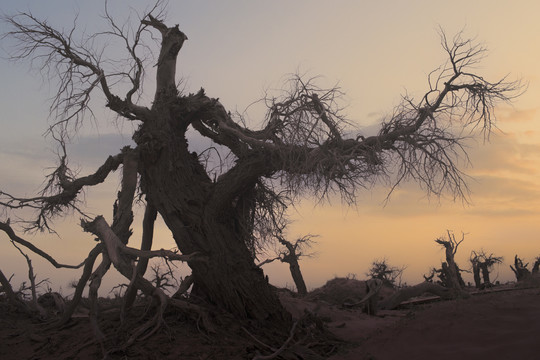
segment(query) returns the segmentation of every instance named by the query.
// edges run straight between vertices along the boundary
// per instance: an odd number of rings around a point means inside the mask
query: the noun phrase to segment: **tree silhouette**
[[[473,277],[475,282],[475,286],[480,289],[492,286],[489,274],[494,265],[502,263],[503,259],[502,257],[497,257],[492,254],[488,255],[482,250],[478,252],[474,251],[471,252],[470,260],[472,265]]]
[[[283,248],[276,257],[267,259],[262,262],[258,265],[260,267],[265,264],[270,263],[276,260],[289,264],[289,269],[299,295],[303,296],[307,295],[307,288],[298,262],[301,257],[310,257],[314,254],[306,254],[304,250],[312,246],[314,241],[312,240],[315,235],[306,235],[297,239],[294,243],[287,240],[281,235],[277,235],[278,242],[283,246]]]
[[[384,284],[389,285],[393,287],[396,286],[396,281],[401,279],[403,272],[406,268],[406,266],[398,267],[390,266],[385,259],[373,261],[370,268],[366,274],[369,278],[382,280]]]
[[[479,129],[488,135],[494,120],[493,106],[499,101],[509,101],[520,88],[519,83],[502,80],[491,82],[472,72],[486,52],[483,47],[458,35],[450,40],[441,32],[441,45],[448,57],[447,62],[429,75],[427,92],[417,100],[407,97],[382,124],[379,133],[369,137],[353,134],[347,127],[348,121],[340,110],[340,88],[319,88],[314,80],[294,76],[281,97],[265,99],[268,109],[263,127],[250,129],[241,116],[229,113],[217,98],[212,98],[202,89],[196,93],[182,93],[177,86],[177,57],[187,37],[177,25],[169,27],[163,20],[165,9],[158,3],[130,26],[119,23],[105,11],[108,28],[97,34],[76,36],[76,29],[57,29],[26,11],[3,18],[11,28],[4,38],[15,44],[10,50],[12,60],[30,62],[49,76],[57,91],[51,103],[52,115],[56,120],[48,132],[59,142],[59,166],[47,177],[43,191],[34,197],[24,198],[1,191],[0,203],[8,214],[27,208],[35,210],[37,215],[23,223],[26,230],[53,230],[53,220],[72,211],[81,213],[81,227],[96,236],[98,242],[85,261],[75,296],[75,304],[90,278],[89,296],[95,300],[103,277],[112,265],[130,281],[131,286],[155,297],[162,311],[168,304],[183,310],[204,314],[204,310],[170,298],[143,277],[147,258],[158,256],[171,260],[185,260],[192,270],[194,295],[243,319],[252,319],[268,328],[290,329],[291,319],[266,281],[263,272],[254,262],[255,255],[266,239],[261,237],[267,227],[281,228],[285,209],[298,194],[309,194],[321,199],[338,192],[348,204],[355,202],[357,190],[381,179],[392,179],[393,189],[405,180],[417,180],[429,194],[440,195],[447,192],[458,198],[468,196],[466,178],[458,166],[459,159],[468,158],[463,146],[466,129]],[[92,107],[98,102],[123,120],[137,124],[133,136],[135,147],[125,147],[118,154],[109,156],[95,172],[85,176],[79,176],[69,168],[65,144],[67,137],[93,114]],[[85,188],[99,185],[120,167],[123,174],[110,219],[88,216],[80,199]],[[190,150],[189,129],[214,142],[217,151],[232,162],[216,171],[208,167],[204,153]],[[172,233],[180,253],[152,250],[153,224],[158,214]],[[146,206],[143,230],[144,245],[139,250],[128,246],[133,218],[132,206],[136,195]],[[140,95],[144,90],[145,73],[155,68],[156,76],[152,104],[145,104]],[[105,45],[108,41],[121,44],[111,53]],[[6,221],[2,228],[13,240],[12,228]],[[91,312],[92,322],[97,329],[95,306]],[[100,254],[102,262],[93,266]]]
[[[511,269],[514,273],[518,282],[531,279],[532,276],[538,276],[540,267],[540,257],[536,257],[533,265],[532,272],[528,269],[529,262],[524,264],[522,259],[515,255],[514,262],[514,266],[510,265]]]
[[[447,233],[447,239],[441,237],[435,240],[435,242],[441,245],[445,248],[445,257],[446,261],[442,262],[440,270],[432,269],[431,279],[435,273],[437,273],[441,283],[445,287],[457,290],[462,289],[465,285],[461,275],[461,271],[454,258],[459,246],[464,240],[464,236],[463,232],[461,240],[457,241],[454,234],[448,230]],[[427,281],[429,277],[425,277]]]

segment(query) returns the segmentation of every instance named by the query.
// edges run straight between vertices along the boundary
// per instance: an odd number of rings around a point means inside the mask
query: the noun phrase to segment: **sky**
[[[372,261],[384,259],[393,266],[407,266],[402,279],[410,284],[420,282],[431,267],[439,265],[445,254],[434,241],[451,229],[459,240],[463,232],[465,239],[455,256],[461,267],[467,269],[471,250],[482,250],[504,257],[504,264],[496,268],[493,277],[502,282],[514,279],[509,267],[516,253],[528,263],[540,254],[540,188],[540,114],[538,104],[540,97],[540,24],[537,20],[540,4],[536,1],[507,2],[503,1],[306,1],[176,1],[169,4],[166,17],[168,25],[178,24],[188,37],[180,54],[177,71],[186,90],[195,92],[202,86],[209,96],[218,98],[230,110],[247,111],[252,126],[261,124],[264,113],[260,107],[251,105],[268,91],[274,93],[293,72],[319,77],[320,86],[338,85],[346,94],[343,105],[355,131],[368,133],[399,104],[402,95],[421,97],[427,89],[427,75],[446,60],[440,44],[438,28],[450,35],[460,31],[486,46],[489,54],[475,70],[487,79],[522,79],[528,90],[511,104],[502,104],[496,108],[497,128],[486,143],[481,136],[467,145],[471,163],[461,165],[470,178],[471,195],[468,204],[448,198],[427,198],[425,192],[415,183],[404,184],[385,202],[389,189],[385,183],[360,192],[356,206],[346,206],[337,199],[319,206],[310,198],[301,199],[290,212],[291,223],[287,235],[291,239],[307,234],[319,235],[312,249],[313,257],[303,259],[300,264],[309,289],[320,286],[335,276],[364,277]],[[8,62],[9,40],[1,40],[0,81],[0,190],[23,196],[31,196],[39,190],[44,176],[55,166],[55,142],[43,135],[52,120],[48,115],[54,87],[26,62]],[[70,164],[84,174],[90,173],[124,145],[129,143],[134,124],[118,121],[107,111],[100,109],[94,121],[87,121],[69,146]],[[84,33],[103,30],[103,4],[99,2],[63,0],[0,0],[1,11],[8,15],[20,11],[29,11],[58,28],[70,29],[78,12],[76,25]],[[58,236],[40,233],[23,235],[63,263],[80,263],[94,244],[93,238],[79,229],[77,215],[57,222]],[[118,179],[115,174],[102,185],[84,193],[90,211],[110,218],[113,199],[118,189]],[[0,267],[5,274],[15,274],[14,282],[26,280],[25,259],[13,248],[4,234],[0,234]],[[56,270],[36,256],[31,256],[39,277],[52,279],[51,287],[69,294],[68,283],[79,277],[80,271]],[[272,282],[281,286],[294,286],[286,264],[273,263],[263,267]],[[150,2],[138,1],[110,1],[111,14],[125,18],[129,8],[144,9]],[[155,247],[170,248],[174,246],[167,229],[160,223]],[[148,101],[153,95],[151,78],[141,100]],[[137,244],[141,229],[134,227],[133,245]],[[111,275],[108,285],[118,283],[119,278]],[[0,32],[6,32],[6,23],[1,23]],[[472,281],[470,274],[465,274],[466,281]],[[178,272],[187,275],[183,267]]]

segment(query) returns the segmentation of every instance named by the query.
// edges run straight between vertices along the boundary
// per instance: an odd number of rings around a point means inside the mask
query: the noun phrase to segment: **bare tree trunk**
[[[310,241],[311,236],[306,236],[306,237],[298,239],[294,244],[287,240],[281,236],[278,236],[278,241],[287,248],[287,252],[282,253],[280,260],[281,261],[289,264],[290,271],[294,282],[297,289],[297,293],[301,296],[307,295],[307,290],[303,276],[301,272],[298,260],[303,254],[299,250],[299,246],[306,243]]]
[[[143,221],[143,231],[141,245],[140,249],[144,251],[151,250],[153,239],[154,225],[157,215],[156,209],[152,205],[151,203],[147,202],[147,206],[145,210]],[[124,302],[124,308],[127,309],[131,308],[136,298],[137,293],[139,289],[131,285],[126,292]],[[140,258],[137,263],[136,270],[137,274],[143,276],[146,271],[148,263],[149,258]]]
[[[484,287],[490,287],[491,285],[488,266],[486,263],[482,263],[480,267],[481,267],[482,275],[484,283]]]
[[[473,262],[472,265],[473,276],[475,284],[475,287],[479,289],[482,287],[480,272],[480,270],[479,266],[477,262]]]
[[[262,270],[255,265],[252,256],[247,247],[243,232],[238,227],[238,220],[235,216],[234,205],[217,198],[227,191],[213,191],[211,181],[196,157],[189,152],[183,130],[171,128],[172,120],[157,119],[144,124],[135,138],[141,149],[141,186],[171,231],[180,251],[185,254],[200,253],[209,258],[208,262],[190,262],[194,282],[193,293],[229,311],[240,318],[250,318],[262,322],[274,322],[278,327],[289,328],[292,320],[266,281]]]
[[[442,272],[445,277],[446,285],[451,288],[458,290],[462,289],[465,285],[460,273],[460,271],[454,257],[457,251],[459,244],[465,239],[463,234],[461,241],[456,241],[454,235],[451,231],[447,231],[448,235],[448,241],[441,238],[434,240],[439,244],[443,246],[445,249],[446,264],[444,261],[442,264]]]
[[[510,267],[514,273],[518,282],[521,281],[525,280],[531,277],[531,273],[527,268],[528,263],[523,265],[523,261],[516,255],[515,254],[514,267],[511,264]]]
[[[450,283],[452,288],[456,289],[460,289],[464,286],[463,281],[460,274],[459,269],[452,256],[451,262],[448,263],[447,271],[449,276]]]
[[[291,261],[289,264],[290,271],[294,282],[296,286],[298,294],[301,296],[303,296],[307,295],[307,290],[304,279],[299,266],[298,261]]]

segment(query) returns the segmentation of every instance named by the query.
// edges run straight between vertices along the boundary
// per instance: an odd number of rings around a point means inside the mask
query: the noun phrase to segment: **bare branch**
[[[103,247],[101,243],[99,243],[89,252],[88,256],[84,262],[84,266],[82,275],[77,283],[73,297],[71,302],[70,302],[62,315],[62,317],[59,321],[59,324],[62,325],[68,322],[73,314],[80,301],[82,297],[83,291],[85,289],[86,285],[92,274],[92,271],[95,261],[99,254],[101,254]]]
[[[266,259],[257,265],[257,267],[261,267],[266,264],[271,263],[277,260],[278,260],[282,259],[280,257],[276,257],[274,258],[270,258]]]
[[[97,35],[109,35],[120,40],[120,42],[124,44],[125,48],[129,55],[125,62],[128,69],[124,71],[124,75],[128,78],[132,86],[127,92],[125,97],[127,105],[134,107],[132,99],[134,94],[139,93],[142,87],[145,76],[145,69],[146,59],[139,56],[139,49],[149,50],[142,40],[142,35],[147,29],[147,25],[143,19],[139,16],[137,28],[133,28],[130,23],[132,19],[128,18],[124,24],[120,25],[109,12],[108,1],[105,1],[105,13],[104,17],[107,21],[111,30]],[[144,17],[157,11],[157,17],[162,16],[163,8],[162,10],[161,1],[157,1],[151,8],[146,11]],[[146,51],[145,56],[147,52],[151,55],[151,51]]]
[[[98,185],[104,181],[111,171],[115,171],[124,159],[124,154],[121,153],[115,156],[109,156],[103,165],[93,174],[78,178],[73,178],[70,173],[65,160],[65,156],[62,157],[60,164],[56,170],[49,175],[45,187],[42,191],[41,196],[30,198],[22,198],[16,197],[4,192],[0,191],[0,206],[10,209],[16,209],[29,208],[37,210],[37,218],[29,223],[25,230],[37,230],[35,229],[53,231],[49,224],[49,220],[69,209],[75,210],[84,215],[84,213],[77,208],[78,195],[84,187]],[[130,147],[126,147],[123,151],[128,151]]]
[[[65,268],[76,269],[81,267],[84,263],[84,262],[78,265],[68,265],[59,263],[53,258],[48,254],[31,243],[17,236],[14,231],[10,226],[9,222],[0,222],[0,230],[4,231],[8,236],[12,242],[17,243],[27,248],[31,251],[35,253],[48,261],[56,268]]]
[[[400,287],[401,278],[406,266],[396,267],[389,265],[386,259],[380,260],[374,260],[372,263],[370,268],[366,274],[369,278],[374,279],[379,279],[384,283],[393,287],[396,286]],[[396,280],[400,280],[398,284],[396,284]]]
[[[153,240],[154,230],[154,226],[157,215],[157,210],[151,203],[147,202],[142,225],[143,229],[141,244],[141,251],[147,251],[151,250]],[[129,309],[132,305],[135,299],[138,290],[135,286],[131,286],[126,290],[125,299],[125,308]],[[144,276],[148,263],[148,257],[141,257],[138,261],[135,271],[139,276]]]
[[[15,247],[26,260],[28,269],[28,278],[30,282],[30,287],[32,298],[32,303],[33,307],[37,310],[42,318],[45,319],[47,314],[43,307],[38,303],[36,288],[37,286],[36,281],[36,276],[34,273],[32,262],[29,256],[18,247],[15,241],[11,240],[12,245]]]
[[[104,243],[110,258],[115,267],[121,267],[120,271],[131,274],[132,270],[130,266],[128,271],[125,264],[126,261],[121,258],[127,255],[133,257],[142,257],[147,258],[158,257],[165,258],[169,260],[176,260],[189,262],[192,261],[204,261],[204,257],[197,253],[186,255],[181,255],[175,252],[169,250],[145,251],[127,247],[114,232],[102,216],[98,216],[91,222],[89,222],[82,220],[81,225],[85,231],[93,233],[101,239]]]
[[[123,156],[121,190],[119,191],[117,199],[114,206],[114,214],[112,229],[121,240],[126,245],[132,233],[130,227],[133,221],[133,216],[132,207],[136,189],[137,187],[138,155],[138,151],[127,147],[122,150]]]
[[[131,120],[144,120],[150,112],[147,108],[133,104],[131,95],[139,89],[142,76],[142,61],[136,54],[136,50],[139,45],[140,36],[145,27],[137,28],[132,44],[123,32],[114,33],[128,43],[127,47],[135,64],[127,73],[133,86],[128,92],[125,101],[113,93],[108,78],[124,75],[120,74],[107,74],[102,67],[104,49],[93,49],[94,42],[92,38],[81,40],[78,44],[73,38],[75,31],[75,21],[72,29],[68,31],[59,31],[50,26],[46,21],[38,19],[30,13],[23,12],[12,16],[6,16],[2,19],[11,26],[12,30],[3,35],[4,38],[9,37],[17,42],[10,57],[14,61],[28,59],[37,66],[41,73],[57,84],[57,90],[51,105],[51,115],[59,120],[52,127],[60,126],[65,129],[71,121],[75,121],[75,130],[81,125],[82,120],[87,112],[93,115],[90,105],[91,96],[97,89],[101,89],[107,100],[107,106],[120,115]],[[118,30],[110,18],[113,32]]]
[[[293,323],[293,325],[290,331],[289,336],[286,340],[281,346],[280,348],[276,349],[275,350],[272,354],[268,355],[258,355],[253,358],[253,360],[268,360],[277,358],[284,350],[286,350],[289,344],[293,339],[295,334],[296,327],[298,323],[297,321]]]

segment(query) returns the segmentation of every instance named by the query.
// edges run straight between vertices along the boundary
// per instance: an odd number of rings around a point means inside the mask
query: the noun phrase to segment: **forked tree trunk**
[[[238,228],[233,203],[227,204],[216,200],[220,195],[195,156],[188,151],[183,129],[170,126],[175,122],[166,116],[162,118],[156,118],[154,122],[146,122],[135,137],[141,151],[141,186],[168,226],[181,252],[187,255],[199,251],[208,261],[196,261],[189,263],[194,279],[194,293],[242,318],[251,318],[269,325],[273,322],[276,327],[285,328],[290,326],[291,317],[284,309],[264,277],[263,271],[254,264],[253,258],[246,245],[243,232]]]
[[[202,118],[213,119],[224,110],[218,102],[205,96],[203,90],[194,95],[181,96],[176,88],[175,72],[178,54],[186,37],[176,26],[169,28],[160,21],[150,16],[142,22],[159,30],[162,35],[161,49],[157,66],[156,91],[152,108],[142,124],[133,137],[138,146],[140,156],[139,163],[142,191],[161,216],[170,230],[180,251],[184,254],[200,253],[207,261],[190,261],[194,283],[193,293],[243,319],[253,319],[267,326],[284,330],[289,328],[292,320],[270,288],[261,269],[256,266],[246,244],[246,232],[242,227],[243,222],[236,208],[239,202],[238,198],[252,187],[261,175],[255,165],[237,176],[230,176],[225,179],[211,179],[195,154],[189,152],[185,135],[190,125]]]

